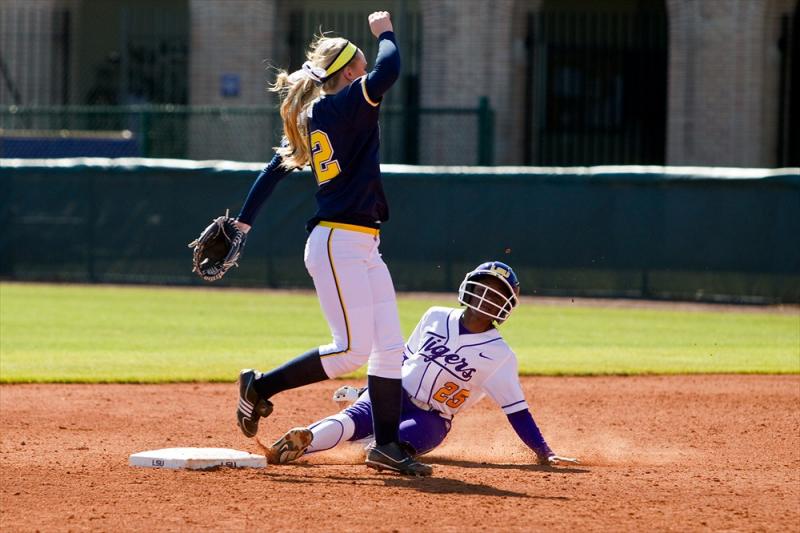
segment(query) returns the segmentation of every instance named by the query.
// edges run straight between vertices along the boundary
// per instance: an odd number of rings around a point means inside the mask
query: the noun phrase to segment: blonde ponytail
[[[310,163],[311,157],[311,150],[308,137],[308,108],[320,96],[321,92],[333,89],[338,83],[343,68],[320,85],[308,76],[290,74],[285,70],[279,70],[274,84],[268,90],[278,93],[281,101],[280,110],[286,144],[275,149],[283,158],[282,166],[291,169],[302,167]],[[325,69],[349,42],[342,38],[329,38],[320,33],[312,42],[307,53],[308,61],[315,66]]]
[[[270,87],[271,91],[279,93],[281,99],[280,114],[283,124],[284,137],[289,142],[276,148],[277,153],[281,155],[283,159],[282,166],[292,169],[302,167],[308,164],[310,160],[310,149],[308,138],[306,109],[308,105],[318,97],[320,92],[319,88],[314,81],[308,78],[303,78],[293,82],[289,80],[289,74],[285,71],[280,71],[274,84]]]

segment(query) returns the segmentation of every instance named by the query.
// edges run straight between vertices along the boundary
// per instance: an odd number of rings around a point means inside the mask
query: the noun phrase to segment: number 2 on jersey
[[[337,160],[333,159],[334,151],[327,134],[321,130],[315,130],[310,134],[310,139],[312,158],[312,165],[318,184],[322,184],[334,178],[340,174],[341,169]]]
[[[446,382],[437,392],[433,394],[432,398],[452,408],[456,408],[466,401],[470,394],[469,389],[464,389],[458,390],[459,386],[452,382]]]

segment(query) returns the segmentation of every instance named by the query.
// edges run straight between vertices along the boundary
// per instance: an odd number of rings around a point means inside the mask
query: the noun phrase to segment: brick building
[[[316,28],[334,29],[374,53],[365,17],[373,9],[392,10],[404,58],[404,77],[385,102],[399,117],[384,125],[392,160],[434,164],[473,163],[481,126],[473,111],[484,96],[492,110],[492,161],[496,164],[576,165],[624,163],[764,167],[800,164],[800,19],[797,0],[211,0],[0,0],[0,105],[77,105],[162,103],[200,105],[271,105],[274,97],[266,93],[267,65],[299,66],[304,46]],[[192,115],[186,124],[188,157],[207,158],[221,141],[222,130]],[[252,146],[269,146],[275,125],[240,128],[233,157],[251,158]]]

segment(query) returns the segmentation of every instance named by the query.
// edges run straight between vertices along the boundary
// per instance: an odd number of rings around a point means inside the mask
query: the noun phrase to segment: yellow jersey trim
[[[324,227],[335,229],[340,229],[359,232],[364,233],[375,236],[379,236],[379,230],[377,229],[363,226],[336,222],[322,221],[317,225]]]
[[[331,65],[328,66],[326,70],[326,78],[329,78],[348,64],[356,54],[358,49],[352,42],[348,42],[339,53]]]
[[[350,349],[350,334],[349,323],[345,305],[342,297],[338,279],[334,265],[331,252],[331,242],[335,229],[332,227],[327,240],[327,249],[329,262],[334,279],[334,281],[345,322],[346,330],[346,346],[345,350],[328,354],[320,355],[320,358],[323,358],[337,355],[346,354]]]
[[[374,107],[376,107],[381,103],[379,102],[374,102],[369,96],[366,87],[365,83],[366,81],[366,76],[361,77],[361,82],[362,92],[364,97],[368,104],[369,104]]]

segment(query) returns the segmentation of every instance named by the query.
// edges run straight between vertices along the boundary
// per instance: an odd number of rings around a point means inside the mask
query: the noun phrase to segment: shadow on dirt
[[[375,487],[383,486],[391,488],[400,488],[409,489],[428,494],[457,494],[504,497],[529,498],[548,500],[571,500],[567,496],[537,496],[499,488],[489,485],[478,483],[472,483],[456,479],[437,476],[426,478],[403,477],[388,473],[369,476],[311,475],[304,473],[300,476],[265,472],[266,476],[273,482],[292,484],[301,484],[318,483],[328,485],[334,484],[353,485],[359,485]]]
[[[565,500],[569,500],[569,497],[545,497],[533,496],[529,494],[502,489],[488,485],[463,481],[456,479],[440,477],[435,477],[419,479],[393,476],[382,479],[383,483],[388,487],[412,489],[422,493],[433,494],[453,494],[508,497]]]
[[[584,468],[570,467],[563,466],[557,467],[547,465],[525,464],[502,464],[451,459],[439,457],[430,459],[431,464],[436,465],[436,464],[466,468],[495,469],[510,469],[533,472],[541,472],[561,474],[582,474],[591,472],[592,471]]]

